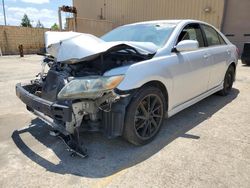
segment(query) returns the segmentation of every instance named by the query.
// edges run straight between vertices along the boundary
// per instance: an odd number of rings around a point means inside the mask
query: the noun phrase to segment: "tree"
[[[24,15],[21,21],[21,26],[24,27],[32,27],[31,22],[27,15],[28,14],[24,14]]]
[[[41,20],[38,20],[36,27],[37,28],[44,28],[43,24],[39,21]]]
[[[51,26],[51,30],[59,30],[59,26],[55,23]]]

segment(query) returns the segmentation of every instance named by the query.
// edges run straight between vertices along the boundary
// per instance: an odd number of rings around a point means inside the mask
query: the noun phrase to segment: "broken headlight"
[[[91,98],[96,98],[100,97],[106,92],[113,89],[119,85],[125,76],[121,75],[116,75],[118,76],[113,76],[109,77],[105,76],[92,76],[88,77],[76,78],[72,80],[64,86],[60,92],[59,91],[58,98],[61,99],[70,99]]]

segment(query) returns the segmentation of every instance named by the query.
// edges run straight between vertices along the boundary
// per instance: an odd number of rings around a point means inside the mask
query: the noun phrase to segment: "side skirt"
[[[221,84],[218,86],[194,98],[182,104],[177,106],[171,110],[167,112],[166,117],[167,118],[168,118],[187,108],[196,103],[213,94],[223,89],[223,83],[222,81],[222,84]]]

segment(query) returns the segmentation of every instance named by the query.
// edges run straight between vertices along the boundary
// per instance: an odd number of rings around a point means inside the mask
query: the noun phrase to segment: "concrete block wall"
[[[42,48],[44,48],[44,33],[50,29],[32,28],[23,27],[15,26],[0,26],[0,47],[3,55],[14,55],[19,54],[18,46],[22,44],[24,50],[24,54],[32,54],[36,53]]]

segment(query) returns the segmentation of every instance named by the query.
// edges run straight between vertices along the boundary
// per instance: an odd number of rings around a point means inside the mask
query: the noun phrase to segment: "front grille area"
[[[65,85],[64,80],[66,77],[65,75],[61,74],[59,73],[61,72],[55,72],[57,71],[50,70],[47,75],[46,79],[42,88],[42,98],[48,100],[52,102],[55,102],[57,98],[57,95],[64,86]]]

